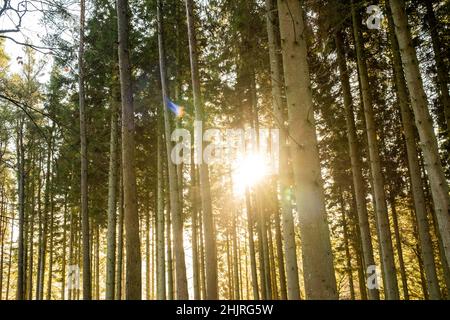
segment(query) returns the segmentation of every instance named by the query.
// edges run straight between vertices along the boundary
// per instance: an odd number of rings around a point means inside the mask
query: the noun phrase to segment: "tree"
[[[129,31],[128,0],[117,0],[117,6],[118,28],[118,39],[119,43],[118,48],[120,78],[122,109],[122,158],[123,192],[124,217],[126,238],[126,298],[129,300],[141,300],[141,259],[139,229],[139,220],[137,207],[135,165],[135,141],[134,137],[135,133],[134,112],[133,96],[131,78],[131,69],[129,53]]]
[[[302,13],[299,3],[294,0],[279,0],[278,5],[286,90],[289,118],[289,131],[294,173],[296,202],[300,223],[300,230],[302,241],[303,269],[304,273],[306,297],[310,299],[337,299],[337,293],[325,207],[315,129],[315,122],[312,101],[305,35],[305,30]]]
[[[410,29],[409,31],[404,2],[401,0],[390,0],[390,4],[402,61],[407,85],[411,99],[411,103],[414,113],[416,125],[418,130],[427,173],[430,181],[431,191],[433,199],[435,212],[442,241],[444,253],[448,264],[450,263],[450,227],[449,204],[449,190],[448,185],[439,155],[437,140],[433,130],[433,126],[431,117],[428,108],[427,98],[423,86],[422,77],[419,69],[419,65],[414,47],[412,43]]]

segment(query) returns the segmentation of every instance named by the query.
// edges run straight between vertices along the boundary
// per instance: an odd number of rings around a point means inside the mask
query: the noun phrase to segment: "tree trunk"
[[[422,180],[415,134],[413,119],[409,105],[409,101],[408,94],[404,77],[401,58],[397,40],[395,36],[394,24],[388,6],[388,17],[390,38],[392,49],[393,66],[395,78],[397,97],[401,112],[403,127],[403,133],[405,138],[407,151],[407,157],[409,169],[409,174],[411,182],[412,196],[414,203],[414,208],[419,236],[422,258],[427,280],[427,285],[431,299],[440,299],[440,291],[437,277],[431,236],[423,189],[424,188]]]
[[[124,244],[123,246],[124,238],[124,218],[123,195],[123,181],[122,166],[119,161],[120,170],[119,171],[119,186],[118,209],[119,213],[118,218],[118,232],[117,255],[117,265],[115,299],[118,300],[122,300],[122,288],[123,262]]]
[[[208,266],[206,270],[207,300],[218,300],[217,256],[216,241],[214,229],[214,222],[211,201],[211,196],[208,165],[201,160],[199,165],[200,179],[200,191],[202,203],[203,223],[205,239],[205,250],[206,262]],[[190,56],[193,96],[195,112],[195,121],[203,122],[203,106],[200,85],[198,59],[196,34],[194,20],[193,0],[185,0],[186,4],[186,11],[188,28],[189,46],[189,52]],[[199,133],[203,136],[203,132]],[[196,155],[201,157],[203,155]]]
[[[353,183],[353,187],[358,217],[358,223],[361,236],[361,241],[366,271],[371,266],[375,265],[371,235],[366,203],[365,184],[362,172],[361,158],[354,116],[354,111],[348,71],[345,58],[345,53],[342,34],[340,30],[336,34],[335,39],[342,91],[344,99],[344,103],[347,132],[347,136],[351,161]],[[370,300],[379,300],[379,291],[376,287],[368,290]],[[360,290],[366,290],[365,286]]]
[[[24,259],[24,243],[25,199],[25,161],[24,152],[25,152],[23,139],[24,131],[24,120],[22,115],[18,121],[17,152],[18,186],[18,221],[19,225],[18,236],[18,242],[17,275],[16,300],[25,300],[25,295],[24,288],[25,284],[24,275],[25,264]]]
[[[129,53],[129,29],[128,0],[118,0],[117,4],[119,51],[119,60],[121,91],[122,111],[122,159],[123,181],[124,203],[124,216],[126,240],[126,296],[127,300],[140,300],[142,292],[140,239],[139,236],[139,219],[137,207],[135,160],[135,140],[134,136],[135,132],[133,96],[132,88],[131,69]]]
[[[91,300],[92,296],[90,260],[90,245],[89,224],[88,201],[88,196],[87,173],[88,168],[87,155],[86,119],[84,85],[84,41],[85,19],[85,0],[80,0],[80,31],[78,63],[79,71],[79,102],[80,124],[80,133],[81,151],[80,156],[81,160],[81,212],[82,228],[83,250],[83,300]]]
[[[377,223],[378,235],[379,235],[381,263],[383,270],[383,277],[385,285],[385,295],[388,300],[399,300],[398,285],[396,275],[394,256],[391,235],[389,225],[389,220],[384,187],[384,179],[382,171],[374,113],[366,62],[363,50],[362,36],[360,28],[361,19],[353,1],[352,2],[352,13],[353,27],[359,74],[366,126],[371,171]]]
[[[256,257],[254,239],[253,224],[253,212],[251,202],[250,195],[248,190],[246,190],[246,205],[247,219],[248,229],[249,245],[249,249],[251,269],[252,286],[253,292],[253,299],[258,300],[260,299],[258,287],[258,283],[256,263]]]
[[[108,188],[108,205],[107,228],[107,246],[106,269],[106,289],[105,300],[114,300],[115,294],[114,289],[115,291],[116,247],[116,225],[117,205],[116,207],[117,199],[117,181],[118,159],[118,107],[120,98],[115,86],[114,89],[114,94],[111,103],[111,118],[110,141],[110,154],[109,165]]]
[[[306,295],[307,299],[337,299],[337,292],[326,212],[316,135],[309,70],[307,59],[307,51],[305,37],[305,30],[301,8],[298,0],[278,0],[278,10],[279,14],[287,100],[288,104],[290,141],[293,160],[294,176],[296,187],[296,200],[300,223],[300,230],[302,242],[303,266]]]
[[[283,114],[284,105],[282,97],[282,77],[280,68],[281,64],[280,49],[279,41],[276,39],[280,36],[276,31],[275,21],[276,17],[274,12],[275,6],[274,0],[266,0],[266,19],[269,44],[269,53],[271,70],[272,84],[273,113],[275,120],[275,124],[279,129],[279,152],[280,158],[279,162],[280,178],[279,182],[281,203],[281,210],[283,223],[282,230],[284,241],[284,248],[286,257],[287,289],[287,298],[290,300],[300,300],[300,293],[297,260],[294,225],[289,184],[289,176],[290,166],[288,162],[288,155],[289,151],[286,142],[286,135],[285,118]],[[281,293],[283,298],[284,291],[282,287]]]
[[[414,112],[416,123],[419,133],[422,151],[424,156],[427,171],[430,182],[436,216],[440,233],[442,238],[443,248],[447,262],[450,266],[450,228],[449,199],[449,189],[439,155],[437,140],[433,128],[433,123],[428,108],[427,98],[424,90],[418,62],[408,26],[404,2],[403,0],[390,0],[390,4],[402,60],[407,84],[411,98],[411,102]]]
[[[162,8],[161,1],[158,0],[157,7],[158,19],[158,29],[159,51],[160,66],[162,93],[163,100],[166,148],[167,156],[167,163],[169,180],[170,207],[172,214],[174,245],[176,274],[177,296],[177,300],[187,300],[189,297],[188,292],[186,271],[184,247],[183,244],[183,224],[179,199],[179,189],[176,168],[171,159],[172,144],[171,139],[171,133],[169,113],[167,104],[168,94],[168,90],[166,82],[166,77],[165,54],[162,15]]]

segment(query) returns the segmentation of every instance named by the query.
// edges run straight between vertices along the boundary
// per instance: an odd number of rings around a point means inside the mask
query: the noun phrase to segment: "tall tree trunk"
[[[192,260],[193,278],[193,282],[194,300],[201,300],[200,283],[199,255],[198,248],[198,225],[199,203],[200,202],[199,185],[197,177],[197,169],[195,166],[193,159],[194,154],[192,151],[191,158],[191,191],[192,213]]]
[[[183,244],[183,223],[181,213],[181,205],[179,201],[179,187],[177,179],[177,174],[175,165],[171,162],[171,153],[172,149],[170,121],[167,103],[168,95],[168,89],[166,81],[166,75],[164,39],[162,16],[162,8],[161,1],[158,0],[157,4],[158,24],[159,54],[162,92],[164,112],[165,136],[166,143],[167,161],[169,180],[170,208],[172,213],[175,259],[177,294],[177,299],[181,300],[185,300],[189,298],[188,292],[186,271],[184,247]]]
[[[342,222],[344,242],[344,247],[346,259],[346,267],[345,269],[347,274],[349,285],[350,292],[350,296],[351,300],[355,300],[355,292],[353,280],[352,261],[350,251],[349,241],[348,237],[349,233],[348,227],[349,228],[347,217],[346,218],[347,212],[345,206],[344,198],[340,189],[339,192],[339,203],[341,208],[342,214]]]
[[[403,0],[390,0],[390,4],[394,21],[396,34],[399,46],[407,84],[411,98],[411,102],[414,112],[416,124],[419,132],[421,146],[425,161],[427,171],[430,182],[436,216],[440,233],[442,238],[443,248],[447,262],[450,266],[450,238],[449,187],[444,172],[439,155],[437,140],[433,128],[433,123],[428,108],[428,104],[419,68],[419,65],[408,25],[404,2]]]
[[[120,165],[121,161],[119,161],[120,170],[119,171],[119,183],[118,212],[119,210],[118,219],[118,232],[117,255],[117,266],[116,281],[115,300],[122,300],[122,293],[123,289],[122,284],[123,266],[123,262],[124,244],[123,246],[124,238],[124,218],[123,195],[123,182],[122,165]]]
[[[135,132],[133,96],[132,88],[131,69],[129,53],[129,29],[128,0],[118,0],[117,4],[119,51],[119,60],[121,91],[122,111],[122,159],[123,181],[124,203],[124,216],[126,235],[126,296],[127,300],[140,300],[142,292],[141,269],[141,259],[139,229],[139,219],[137,205],[135,164],[135,140],[134,136]]]
[[[114,289],[115,291],[116,245],[116,231],[117,199],[116,195],[117,191],[117,180],[118,158],[118,114],[119,96],[114,89],[114,96],[111,105],[111,118],[110,141],[110,155],[108,183],[108,206],[107,229],[107,246],[106,269],[106,294],[105,296],[106,300],[114,300],[115,294]]]
[[[335,40],[337,51],[337,56],[344,102],[347,131],[347,136],[351,161],[353,183],[353,187],[358,217],[358,223],[361,236],[361,241],[366,271],[371,266],[375,265],[371,235],[366,203],[365,184],[362,172],[361,158],[354,116],[354,110],[351,92],[348,69],[346,63],[342,32],[338,30],[335,36]],[[379,291],[376,287],[368,290],[370,300],[379,300]],[[365,286],[360,290],[366,290]]]
[[[246,196],[246,207],[247,217],[249,244],[249,249],[251,269],[251,274],[253,294],[253,299],[258,300],[260,299],[258,287],[257,269],[256,264],[256,257],[254,239],[253,224],[254,226],[253,218],[254,214],[253,213],[250,196],[248,189],[247,188],[245,198]]]
[[[403,132],[405,139],[407,151],[407,157],[409,169],[409,174],[411,182],[412,195],[418,230],[423,264],[426,273],[427,285],[431,299],[440,299],[440,291],[437,276],[429,224],[425,202],[425,198],[423,188],[424,188],[422,180],[415,134],[413,119],[409,105],[409,99],[403,72],[401,57],[397,40],[395,36],[394,24],[388,6],[388,19],[394,71],[396,87],[397,97],[401,112],[403,127]]]
[[[200,177],[200,191],[202,203],[203,223],[205,239],[205,254],[208,267],[206,270],[207,300],[218,300],[217,254],[214,226],[214,222],[211,201],[211,196],[208,165],[200,159],[199,167]],[[203,105],[200,86],[198,59],[196,34],[194,20],[193,0],[185,0],[186,4],[186,11],[188,28],[189,46],[194,106],[195,110],[195,121],[203,122]],[[200,151],[196,156],[203,157]],[[201,136],[203,137],[203,132],[200,132]]]
[[[337,299],[336,281],[334,272],[329,231],[328,227],[318,151],[314,117],[309,69],[307,59],[307,50],[305,38],[305,30],[301,8],[298,0],[278,0],[278,9],[279,15],[287,99],[289,118],[289,130],[291,141],[291,151],[293,159],[294,177],[296,188],[296,200],[300,223],[300,230],[302,242],[303,266],[306,295],[307,299]]]
[[[156,288],[158,300],[166,300],[166,271],[165,264],[166,266],[165,255],[165,228],[164,205],[164,181],[163,150],[162,127],[161,122],[162,118],[161,111],[159,108],[158,113],[157,152],[157,202],[156,225],[156,264],[157,284]]]
[[[24,256],[24,239],[25,207],[25,159],[24,152],[25,152],[23,139],[24,133],[24,121],[23,116],[20,116],[18,123],[17,149],[18,189],[18,221],[19,225],[18,236],[18,242],[17,275],[16,300],[25,300],[25,294],[24,289],[25,285],[25,279],[24,271],[25,267]]]
[[[83,249],[83,300],[91,300],[92,297],[90,259],[90,245],[89,224],[88,201],[88,197],[87,172],[88,168],[87,155],[86,116],[85,106],[84,61],[84,41],[85,19],[85,0],[80,0],[80,19],[78,67],[79,67],[79,102],[80,124],[80,133],[81,151],[80,155],[81,167],[81,213],[82,227]]]
[[[364,52],[360,27],[361,19],[353,0],[352,1],[352,11],[353,29],[357,58],[358,67],[365,119],[372,179],[378,233],[380,245],[380,253],[383,271],[383,277],[385,285],[385,295],[388,300],[398,300],[399,296],[392,242],[389,224],[389,220],[384,187],[384,179],[382,171],[378,141],[369,80]]]
[[[286,142],[286,134],[285,119],[283,112],[285,105],[282,98],[282,92],[281,57],[279,53],[280,47],[278,39],[279,35],[276,31],[276,26],[275,21],[276,17],[274,0],[266,0],[266,19],[269,44],[269,52],[271,71],[272,94],[273,112],[275,120],[275,124],[279,129],[279,152],[280,158],[279,162],[280,178],[279,182],[280,190],[282,221],[283,219],[282,229],[286,259],[287,287],[287,298],[290,300],[296,300],[300,299],[300,294],[295,236],[292,208],[289,184],[289,176],[290,166],[288,162],[288,155],[289,151]],[[281,294],[283,299],[284,290],[282,286]]]

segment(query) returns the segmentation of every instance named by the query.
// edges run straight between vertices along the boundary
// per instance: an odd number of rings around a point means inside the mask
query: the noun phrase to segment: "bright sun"
[[[246,188],[254,186],[262,180],[269,174],[269,170],[268,165],[266,159],[262,156],[258,154],[251,154],[239,159],[235,163],[233,173],[233,187],[235,195],[241,195],[245,194]]]

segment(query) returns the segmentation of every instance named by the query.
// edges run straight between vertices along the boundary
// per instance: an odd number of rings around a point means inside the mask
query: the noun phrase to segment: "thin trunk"
[[[201,300],[200,289],[199,261],[198,242],[198,225],[199,203],[200,202],[199,187],[197,176],[197,169],[192,160],[191,165],[191,191],[192,213],[192,258],[193,278],[193,282],[194,300]],[[193,151],[191,156],[193,159]]]
[[[17,275],[16,300],[25,300],[25,294],[24,289],[25,285],[25,273],[24,275],[25,264],[24,258],[25,252],[24,245],[25,238],[24,240],[25,200],[25,164],[23,134],[24,136],[24,120],[22,115],[19,120],[18,128],[17,147],[17,158],[18,180],[18,218],[19,227],[18,234],[18,248],[17,269],[18,267]]]
[[[129,27],[128,0],[118,0],[117,4],[119,52],[119,61],[121,92],[122,110],[122,159],[124,206],[124,215],[126,242],[126,296],[127,300],[140,300],[142,292],[140,239],[139,234],[139,219],[137,205],[136,183],[135,160],[135,136],[134,109],[131,70],[129,51]]]
[[[354,195],[356,203],[356,207],[358,216],[358,223],[361,236],[361,242],[365,265],[364,266],[366,270],[371,266],[375,265],[371,235],[366,203],[365,184],[362,172],[361,158],[354,116],[354,111],[348,70],[345,58],[345,53],[342,34],[340,30],[336,34],[335,39],[337,51],[337,57],[339,66],[340,78],[343,93],[347,131],[347,136],[351,161]],[[376,287],[368,290],[370,300],[379,300],[379,291]],[[361,290],[366,290],[366,284]]]
[[[123,170],[119,170],[119,185],[118,208],[119,213],[118,218],[118,232],[117,255],[117,266],[116,281],[115,300],[122,300],[123,293],[122,292],[123,265],[124,241],[124,218],[123,195],[123,178],[122,171]],[[122,168],[119,160],[120,169]]]
[[[203,223],[205,239],[205,248],[206,262],[208,266],[206,270],[207,300],[218,300],[217,254],[214,226],[214,222],[211,201],[211,196],[208,165],[200,159],[199,169],[200,173],[200,191],[202,203]],[[198,59],[196,34],[194,20],[193,0],[185,0],[186,4],[186,11],[188,28],[189,46],[193,94],[195,113],[195,121],[203,122],[203,113],[203,106],[200,85]],[[201,152],[197,152],[197,156],[202,157]],[[198,133],[203,136],[203,132]]]
[[[85,19],[85,0],[80,0],[80,15],[79,48],[78,62],[79,72],[79,102],[80,124],[80,133],[81,151],[80,155],[81,159],[81,211],[82,229],[83,251],[83,300],[91,300],[92,297],[90,260],[90,245],[89,224],[88,199],[87,170],[88,170],[87,153],[86,119],[84,83],[84,41]]]
[[[156,288],[157,294],[157,300],[166,300],[166,272],[165,267],[166,263],[165,258],[165,238],[164,195],[164,176],[163,155],[162,129],[161,122],[162,118],[159,111],[158,119],[157,148],[157,204],[156,227],[156,264],[157,284]]]
[[[165,135],[167,158],[167,162],[169,181],[170,208],[172,215],[175,258],[176,275],[177,295],[177,300],[186,300],[189,298],[188,291],[186,271],[185,257],[183,241],[183,223],[181,213],[181,205],[179,201],[179,189],[176,168],[171,159],[172,144],[171,139],[171,133],[169,113],[167,104],[168,94],[168,89],[166,81],[167,76],[166,71],[165,58],[164,37],[162,15],[162,7],[161,0],[158,0],[157,4],[158,36],[160,67],[161,82],[163,103],[164,111],[163,110],[164,118]]]
[[[390,201],[391,210],[393,222],[394,231],[395,239],[397,250],[399,262],[399,267],[401,276],[403,295],[404,300],[409,300],[409,293],[406,272],[405,265],[403,256],[403,252],[400,233],[398,220],[398,216],[397,211],[395,205],[395,199],[391,198]]]
[[[256,257],[254,239],[253,224],[254,226],[253,217],[253,212],[251,202],[250,195],[248,190],[246,190],[246,207],[247,217],[248,231],[249,249],[251,269],[251,274],[253,294],[253,300],[260,300],[258,285],[257,271],[256,262]]]
[[[384,179],[381,166],[380,153],[378,142],[375,119],[368,74],[363,45],[363,41],[360,27],[361,19],[353,0],[352,1],[352,9],[353,31],[355,42],[359,75],[364,112],[369,153],[370,164],[374,197],[378,235],[380,248],[381,264],[383,271],[383,278],[385,285],[385,295],[387,300],[398,300],[399,296],[394,257],[386,200],[386,196],[384,188]]]
[[[106,291],[105,300],[114,300],[115,292],[116,251],[116,234],[117,196],[116,197],[117,189],[118,152],[118,117],[119,97],[115,90],[114,93],[114,97],[111,106],[111,118],[110,141],[110,155],[108,183],[108,205],[107,228],[107,245],[106,268]]]

